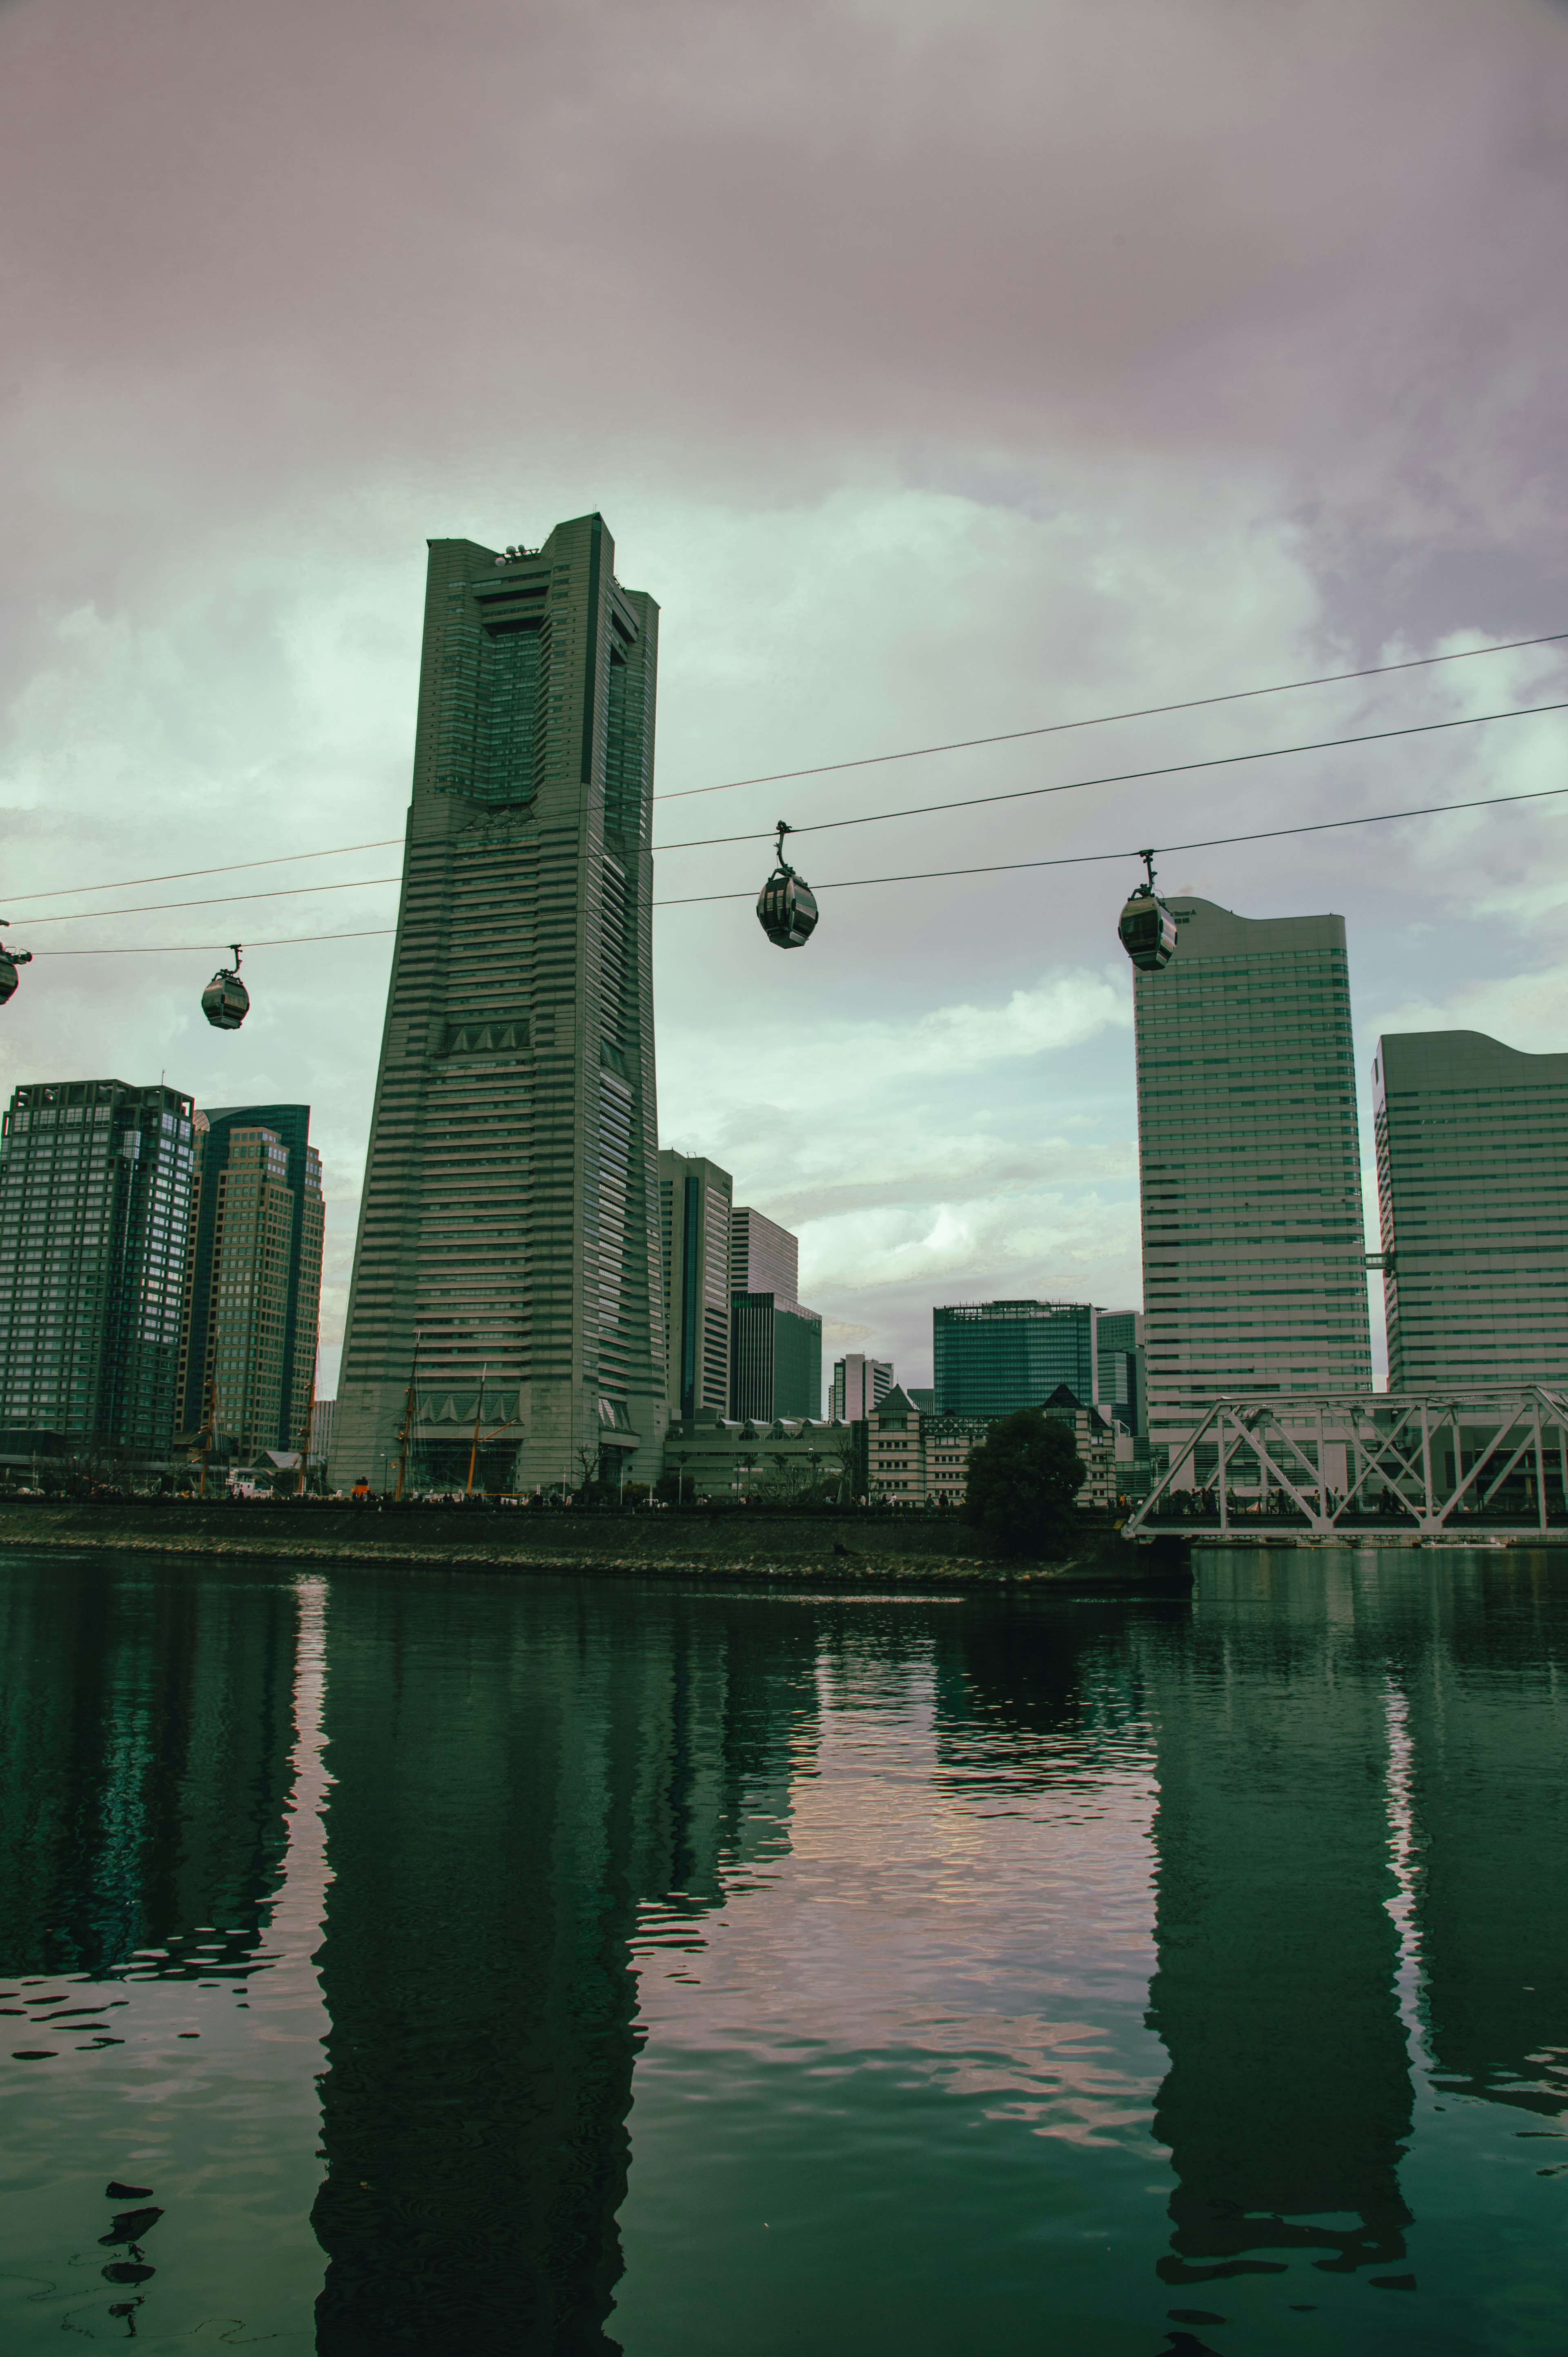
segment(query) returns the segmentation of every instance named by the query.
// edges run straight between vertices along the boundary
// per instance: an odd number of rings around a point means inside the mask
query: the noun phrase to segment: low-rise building
[[[851,1499],[854,1492],[856,1461],[854,1428],[843,1423],[807,1418],[726,1419],[705,1414],[671,1422],[666,1437],[663,1464],[666,1476],[674,1476],[677,1496],[691,1502],[706,1498],[744,1498],[764,1502],[788,1503],[811,1497]]]
[[[862,1426],[860,1492],[873,1503],[961,1506],[966,1496],[970,1451],[984,1439],[994,1418],[982,1415],[923,1414],[909,1392],[897,1386]],[[1076,1502],[1086,1509],[1114,1506],[1119,1491],[1114,1427],[1093,1407],[1084,1405],[1068,1385],[1061,1383],[1044,1404],[1045,1414],[1069,1423],[1087,1473]]]
[[[1086,1469],[1086,1477],[1074,1502],[1080,1508],[1106,1509],[1116,1504],[1118,1491],[1114,1432],[1112,1424],[1094,1408],[1084,1405],[1066,1383],[1058,1385],[1043,1405],[1046,1416],[1071,1425],[1079,1456]]]

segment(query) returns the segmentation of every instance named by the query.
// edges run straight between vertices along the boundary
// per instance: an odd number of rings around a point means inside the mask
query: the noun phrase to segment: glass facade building
[[[651,964],[651,802],[658,612],[654,600],[617,582],[612,536],[596,512],[559,524],[538,550],[496,552],[463,539],[432,541],[404,867],[332,1442],[334,1485],[391,1470],[412,1389],[411,1466],[436,1487],[465,1477],[476,1416],[492,1437],[485,1486],[511,1490],[659,1472],[666,1413],[667,1374],[660,1276]]]
[[[1064,1382],[1082,1399],[1094,1397],[1094,1330],[1097,1313],[1090,1304],[1003,1300],[933,1308],[934,1392],[937,1415],[996,1416],[1042,1404]]]
[[[1177,950],[1165,971],[1133,977],[1149,1439],[1158,1448],[1177,1439],[1223,1394],[1371,1389],[1371,1363],[1345,922],[1335,915],[1249,920],[1207,900],[1182,897],[1169,902],[1179,927]]]
[[[298,1448],[314,1395],[325,1214],[319,1157],[308,1141],[309,1106],[301,1104],[260,1104],[199,1111],[195,1117],[193,1203],[176,1408],[177,1432],[192,1440],[205,1429],[210,1408],[213,1442],[249,1455],[259,1449]]]
[[[1391,1392],[1534,1382],[1559,1387],[1568,1380],[1568,1053],[1528,1053],[1471,1030],[1387,1035],[1379,1042],[1373,1071],[1376,1141]]]
[[[1143,1351],[1144,1321],[1141,1311],[1098,1311],[1095,1333],[1096,1387],[1093,1404],[1112,1416],[1131,1434],[1139,1435],[1144,1430],[1145,1384]]]
[[[731,1379],[730,1254],[733,1181],[730,1174],[707,1159],[662,1149],[658,1157],[663,1297],[668,1355],[668,1406],[671,1418],[689,1418],[707,1409],[723,1418],[729,1411]]]
[[[822,1316],[800,1304],[769,1292],[733,1292],[731,1297],[731,1417],[759,1424],[779,1418],[822,1417]]]
[[[70,1449],[160,1457],[172,1444],[194,1163],[192,1100],[166,1085],[138,1087],[110,1080],[24,1085],[14,1092],[0,1140],[0,1418],[13,1452],[27,1449],[29,1435],[54,1436]]]

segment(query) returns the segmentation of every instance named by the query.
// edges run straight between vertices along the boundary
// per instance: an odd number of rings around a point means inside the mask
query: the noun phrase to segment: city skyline
[[[0,796],[11,816],[6,936],[36,952],[0,1027],[0,1091],[58,1072],[177,1073],[200,1103],[310,1101],[330,1192],[323,1380],[335,1387],[400,864],[385,849],[188,884],[44,900],[75,885],[387,843],[403,830],[427,533],[535,544],[554,519],[597,506],[616,522],[622,574],[661,597],[661,793],[1130,711],[1551,631],[1568,610],[1556,391],[1568,328],[1539,291],[1559,270],[1563,14],[1532,0],[1436,14],[1411,0],[1260,14],[1241,43],[1219,0],[1143,29],[1155,63],[1109,124],[1092,94],[1122,85],[1123,11],[824,7],[811,27],[755,13],[715,47],[700,15],[662,24],[649,106],[650,26],[614,0],[610,26],[413,0],[395,35],[349,0],[325,50],[294,0],[271,19],[264,70],[244,22],[158,0],[134,23],[59,0],[0,11],[8,130],[0,166],[17,250],[18,396],[0,425],[8,626],[0,657]],[[823,916],[804,951],[769,951],[751,912],[779,816],[795,824],[1547,704],[1562,695],[1563,654],[1544,647],[1226,707],[668,802],[656,841],[740,836],[730,847],[661,855],[655,947],[662,1143],[714,1157],[747,1200],[795,1232],[830,1356],[866,1350],[921,1382],[933,1297],[1137,1297],[1130,984],[1112,936],[1136,850],[1552,785],[1561,764],[1561,715],[796,839]],[[1163,854],[1163,880],[1262,918],[1316,907],[1345,915],[1356,972],[1359,1085],[1380,1032],[1477,1028],[1532,1053],[1568,1042],[1568,960],[1552,909],[1560,806],[1545,802],[1388,828]],[[195,1002],[238,936],[253,1005],[242,1032],[209,1033]],[[836,879],[1118,851],[1121,861],[843,892]],[[587,205],[567,205],[584,105],[604,130],[605,176]],[[503,231],[478,192],[501,151],[521,194]],[[405,158],[435,142],[446,164],[411,205]],[[816,123],[820,167],[800,202],[800,121]],[[221,220],[189,204],[190,170],[223,187]],[[652,206],[669,231],[648,252],[625,229]],[[309,883],[328,893],[156,908]],[[113,100],[157,56],[141,108]],[[526,418],[493,388],[527,382]]]

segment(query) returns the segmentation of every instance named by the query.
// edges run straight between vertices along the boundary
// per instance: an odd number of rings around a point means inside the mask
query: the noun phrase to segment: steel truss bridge
[[[1126,1540],[1171,1534],[1246,1544],[1359,1534],[1391,1541],[1524,1539],[1551,1533],[1568,1542],[1568,1392],[1523,1385],[1423,1394],[1339,1393],[1229,1396],[1217,1401],[1198,1426],[1172,1445],[1170,1467],[1122,1528]]]

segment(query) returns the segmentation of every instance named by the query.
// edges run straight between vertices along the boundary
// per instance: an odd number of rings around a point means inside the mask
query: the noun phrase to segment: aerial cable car
[[[1140,853],[1147,870],[1146,882],[1137,884],[1123,907],[1118,927],[1119,938],[1133,966],[1141,972],[1158,973],[1168,963],[1177,944],[1178,931],[1176,918],[1155,891],[1152,848]]]
[[[14,994],[18,985],[17,967],[31,962],[33,953],[0,945],[0,1006],[5,1005]],[[0,919],[0,927],[9,920]]]
[[[220,969],[201,995],[201,1009],[209,1023],[215,1028],[231,1031],[240,1028],[250,1009],[250,995],[238,976],[242,961],[241,944],[231,944],[235,962],[233,969]]]
[[[782,821],[777,823],[778,844],[776,870],[766,882],[757,903],[757,914],[766,934],[773,944],[786,950],[803,945],[818,923],[819,911],[815,898],[810,888],[784,860],[784,836],[794,830]]]

